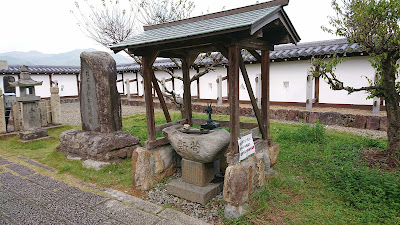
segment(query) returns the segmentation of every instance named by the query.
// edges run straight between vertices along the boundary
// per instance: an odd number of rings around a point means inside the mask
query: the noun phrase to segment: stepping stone
[[[142,210],[146,212],[153,213],[155,214],[159,212],[163,209],[162,207],[155,204],[141,199],[124,193],[116,190],[109,189],[105,191],[105,192],[109,194],[113,197],[120,201],[127,202]]]
[[[168,208],[166,209],[157,215],[159,216],[169,220],[172,221],[176,222],[175,224],[195,225],[206,225],[210,224],[203,221],[189,216],[175,210]]]

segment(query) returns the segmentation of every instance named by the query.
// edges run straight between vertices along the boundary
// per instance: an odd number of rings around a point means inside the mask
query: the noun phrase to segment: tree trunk
[[[395,65],[396,61],[398,60],[389,53],[386,59],[382,60],[382,81],[385,89],[384,90],[385,99],[387,115],[388,123],[387,135],[388,141],[387,149],[388,161],[388,165],[395,166],[399,162],[400,156],[400,117],[399,94],[396,90],[395,83],[395,73],[396,69],[394,65]]]

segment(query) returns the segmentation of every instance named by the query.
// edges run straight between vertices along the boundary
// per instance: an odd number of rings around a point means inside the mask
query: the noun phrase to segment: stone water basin
[[[165,137],[167,137],[170,143],[175,150],[181,157],[185,159],[202,163],[209,163],[214,161],[222,157],[229,145],[230,140],[230,136],[229,132],[224,129],[215,129],[206,134],[189,134],[181,132],[183,125],[176,125],[163,129],[163,133]]]

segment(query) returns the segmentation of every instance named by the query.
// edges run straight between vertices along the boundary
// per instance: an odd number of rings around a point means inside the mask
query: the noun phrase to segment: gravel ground
[[[219,210],[224,208],[223,205],[223,198],[222,193],[220,193],[204,206],[198,203],[192,202],[166,193],[165,183],[168,183],[169,180],[174,179],[181,177],[181,173],[178,168],[178,171],[166,181],[154,185],[154,188],[146,192],[147,197],[143,199],[151,202],[155,204],[169,205],[170,206],[177,209],[189,216],[214,224],[223,224],[223,218],[219,215]]]

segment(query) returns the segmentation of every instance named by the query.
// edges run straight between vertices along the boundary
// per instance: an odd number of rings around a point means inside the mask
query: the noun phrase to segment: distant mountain
[[[12,52],[0,53],[0,60],[7,60],[9,65],[38,65],[61,66],[80,66],[80,56],[81,52],[86,51],[92,52],[98,50],[94,49],[78,49],[73,51],[57,54],[47,54],[36,51],[22,52],[14,51]],[[124,55],[110,53],[115,60],[117,64],[123,64],[132,63],[133,59],[123,56]]]

